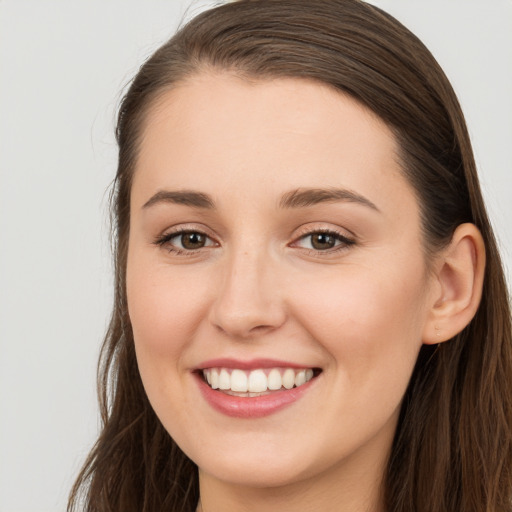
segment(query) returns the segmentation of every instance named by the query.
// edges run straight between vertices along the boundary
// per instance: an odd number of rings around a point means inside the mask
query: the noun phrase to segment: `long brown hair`
[[[125,272],[130,216],[130,191],[145,114],[159,94],[205,69],[228,70],[240,76],[260,79],[290,77],[319,81],[354,97],[386,122],[398,140],[403,172],[413,187],[420,203],[426,258],[449,241],[457,225],[470,221],[480,229],[485,242],[487,261],[482,301],[474,319],[459,335],[438,347],[423,346],[404,399],[384,483],[385,504],[387,512],[496,512],[512,510],[512,337],[510,307],[500,258],[484,206],[463,114],[450,84],[432,55],[412,33],[384,11],[358,0],[241,0],[202,13],[183,28],[142,66],[122,102],[118,120],[119,163],[112,195],[113,228],[115,240],[115,302],[99,365],[99,397],[103,428],[72,490],[68,510],[131,512],[193,511],[198,501],[198,476],[196,466],[181,451],[157,419],[144,392],[135,357],[133,336],[126,306]]]

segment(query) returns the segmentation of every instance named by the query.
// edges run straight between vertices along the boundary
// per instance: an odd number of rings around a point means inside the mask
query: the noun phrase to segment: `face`
[[[325,86],[293,78],[249,83],[226,73],[194,77],[164,94],[151,108],[145,125],[133,183],[127,273],[128,303],[140,373],[150,402],[168,432],[204,474],[227,482],[258,486],[282,485],[330,474],[371,474],[388,455],[402,398],[419,351],[429,307],[429,282],[422,248],[419,209],[413,190],[400,173],[394,138],[387,126],[355,101]]]

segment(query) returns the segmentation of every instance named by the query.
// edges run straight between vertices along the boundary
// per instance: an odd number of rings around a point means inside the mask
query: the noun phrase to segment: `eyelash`
[[[340,243],[332,248],[323,250],[317,249],[304,249],[308,254],[317,256],[330,255],[346,250],[357,242],[356,241],[335,230],[327,229],[314,229],[301,234],[293,243],[295,244],[300,241],[317,234],[323,234],[332,236],[336,241]],[[201,235],[211,240],[211,238],[203,231],[195,229],[181,229],[159,236],[155,239],[154,244],[165,249],[169,252],[181,256],[194,256],[205,247],[193,250],[181,249],[171,245],[169,242],[173,239],[186,234],[196,234]]]
[[[353,246],[356,242],[355,240],[335,230],[322,228],[307,231],[301,234],[292,244],[297,244],[298,241],[304,240],[314,235],[321,234],[332,236],[339,244],[334,246],[333,248],[323,250],[317,249],[309,249],[303,248],[309,255],[320,256],[327,256],[347,250],[351,246]]]
[[[172,253],[181,256],[193,256],[197,254],[202,248],[194,250],[181,249],[171,245],[169,242],[173,239],[182,236],[186,234],[196,234],[201,235],[211,240],[211,237],[209,236],[203,231],[195,229],[187,229],[183,228],[160,236],[155,239],[154,244],[166,249],[170,253]]]

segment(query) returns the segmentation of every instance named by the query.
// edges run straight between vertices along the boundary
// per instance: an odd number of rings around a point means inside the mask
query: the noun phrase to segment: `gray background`
[[[115,110],[124,86],[144,59],[171,34],[185,14],[187,18],[213,2],[182,0],[51,1],[43,0],[0,0],[0,512],[64,511],[68,490],[97,432],[98,422],[95,392],[95,366],[111,303],[111,273],[105,193],[115,171],[116,153],[113,132]],[[374,1],[396,16],[417,34],[434,53],[452,81],[466,114],[489,210],[500,241],[509,278],[512,265],[512,172],[512,0],[379,0]]]

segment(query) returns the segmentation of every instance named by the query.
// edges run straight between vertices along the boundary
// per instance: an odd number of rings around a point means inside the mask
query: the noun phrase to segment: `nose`
[[[282,289],[279,289],[276,265],[272,264],[268,255],[247,251],[231,256],[221,273],[220,286],[213,302],[210,313],[210,322],[220,331],[232,338],[243,339],[260,336],[278,329],[286,321],[286,313],[282,297]]]

